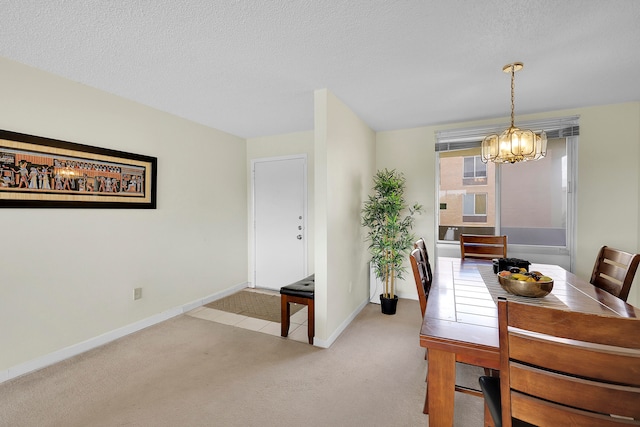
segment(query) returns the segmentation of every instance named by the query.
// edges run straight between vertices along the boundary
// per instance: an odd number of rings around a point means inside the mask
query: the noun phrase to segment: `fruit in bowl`
[[[514,272],[505,270],[498,273],[498,277],[501,287],[511,294],[528,297],[543,297],[550,293],[553,288],[553,279],[537,271],[530,271],[532,272],[522,271]]]

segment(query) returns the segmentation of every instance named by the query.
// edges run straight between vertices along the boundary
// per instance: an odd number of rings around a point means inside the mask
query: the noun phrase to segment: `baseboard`
[[[162,312],[134,323],[100,335],[48,354],[30,361],[17,365],[6,370],[0,371],[0,383],[7,381],[12,379],[38,370],[98,347],[120,338],[148,327],[162,322],[216,300],[227,296],[247,287],[250,285],[246,282],[225,290]]]
[[[334,332],[327,340],[322,340],[315,337],[314,340],[314,345],[323,348],[329,348],[341,334],[349,325],[362,310],[366,307],[369,302],[368,300],[364,300],[352,313]]]
[[[212,294],[202,299],[196,300],[190,303],[185,304],[182,306],[183,312],[187,312],[204,305],[235,293],[250,286],[249,282],[245,282],[234,286],[223,291]]]
[[[417,294],[415,293],[411,293],[399,292],[401,293],[397,293],[398,298],[405,299],[418,300]]]
[[[396,294],[398,298],[405,299],[418,300],[417,294],[415,293],[409,293],[401,292]],[[374,297],[372,297],[369,301],[369,302],[380,305],[380,296],[379,298],[380,293],[379,293]]]
[[[355,318],[366,306],[371,301],[365,300],[355,310],[340,326],[331,336],[328,340],[322,340],[314,337],[314,345],[323,348],[329,348],[331,345],[349,325]],[[403,298],[417,300],[417,296],[412,294],[407,295],[403,294],[398,294],[398,298]],[[378,305],[380,304],[378,300]]]

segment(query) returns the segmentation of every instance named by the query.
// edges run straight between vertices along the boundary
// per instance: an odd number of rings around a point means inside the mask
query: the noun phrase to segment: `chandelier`
[[[515,72],[522,70],[524,64],[520,62],[504,65],[503,72],[507,73],[511,73],[511,124],[509,128],[503,131],[500,135],[494,134],[486,136],[482,142],[481,146],[482,152],[482,160],[485,164],[490,161],[496,163],[514,163],[541,159],[546,155],[547,143],[546,133],[542,130],[539,134],[527,129],[521,129],[514,126],[514,90]]]

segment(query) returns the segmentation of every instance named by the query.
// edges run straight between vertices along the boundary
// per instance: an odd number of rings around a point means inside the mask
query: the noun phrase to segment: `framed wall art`
[[[42,137],[0,130],[0,208],[121,208],[156,209],[157,158],[148,156],[95,147]]]

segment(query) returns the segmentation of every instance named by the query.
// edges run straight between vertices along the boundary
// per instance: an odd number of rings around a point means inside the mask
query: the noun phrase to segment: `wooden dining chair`
[[[416,247],[410,254],[410,261],[416,286],[420,307],[423,320],[424,319],[429,292],[431,287],[432,279],[431,269],[429,264],[423,256],[422,248]],[[425,395],[425,401],[423,409],[423,414],[428,414],[428,392]],[[425,350],[425,361],[428,357],[428,350]],[[426,246],[424,251],[426,254]]]
[[[423,320],[425,315],[429,292],[430,291],[433,277],[431,267],[428,258],[428,254],[425,246],[424,251],[427,257],[423,257],[423,250],[419,246],[420,239],[416,244],[416,246],[410,255],[410,261],[417,290],[422,316]],[[458,392],[469,394],[479,397],[483,397],[481,391],[471,388],[462,386],[456,384],[455,389]],[[428,393],[425,393],[425,401],[423,409],[423,414],[428,414]],[[486,375],[491,375],[491,370],[485,369]],[[425,361],[428,357],[428,349],[425,352]]]
[[[594,266],[590,281],[591,284],[602,289],[623,300],[626,301],[637,269],[640,262],[640,254],[634,254],[626,252],[603,245],[598,254]]]
[[[482,258],[486,259],[499,258],[507,258],[507,236],[505,235],[498,236],[488,235],[483,235],[461,234],[460,239],[461,258]]]
[[[423,256],[423,251],[419,248],[415,248],[410,255],[410,261],[417,290],[422,316],[424,318],[428,296],[432,281],[432,274],[430,265],[427,258],[426,260]]]
[[[502,296],[498,301],[500,360],[500,378],[480,377],[480,384],[495,425],[509,427],[513,425],[605,427],[609,426],[640,425],[640,319],[609,316],[544,307],[505,300]]]

